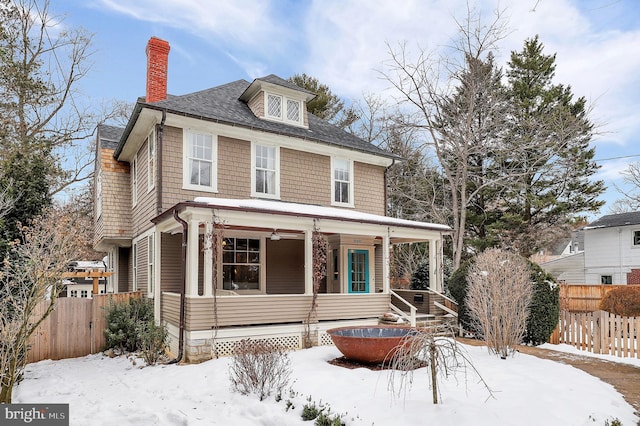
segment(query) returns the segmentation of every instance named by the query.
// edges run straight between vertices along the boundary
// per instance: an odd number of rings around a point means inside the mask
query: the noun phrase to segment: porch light
[[[276,241],[280,240],[281,237],[280,236],[277,232],[278,231],[274,230],[271,235],[270,238],[272,241]]]

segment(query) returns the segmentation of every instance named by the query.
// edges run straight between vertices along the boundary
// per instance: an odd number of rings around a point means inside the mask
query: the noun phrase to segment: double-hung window
[[[130,164],[131,183],[132,187],[131,189],[132,197],[132,206],[135,207],[138,201],[138,175],[137,154],[133,159]]]
[[[155,186],[156,174],[156,170],[155,166],[156,162],[156,143],[155,130],[152,130],[148,137],[147,142],[147,191],[150,192]]]
[[[353,193],[353,162],[346,159],[332,158],[332,204],[352,207],[354,206]]]
[[[185,130],[184,135],[184,150],[185,154],[184,163],[184,188],[210,192],[217,192],[216,172],[217,152],[217,144],[215,136],[209,133]]]
[[[279,148],[274,146],[262,145],[253,142],[252,147],[252,196],[272,198],[279,198],[280,194],[279,185],[280,187],[279,176]]]
[[[265,98],[266,110],[266,117],[273,120],[283,121],[283,122],[296,125],[302,125],[302,102],[299,100],[288,98],[284,96],[276,94],[267,93]]]

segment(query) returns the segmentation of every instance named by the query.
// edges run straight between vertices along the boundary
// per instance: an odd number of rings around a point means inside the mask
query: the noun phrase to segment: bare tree
[[[489,249],[477,256],[468,273],[468,290],[466,298],[466,305],[476,332],[485,340],[490,350],[499,355],[504,359],[514,351],[516,346],[521,343],[526,329],[526,323],[533,294],[533,288],[530,277],[531,272],[525,259],[518,255],[496,249]]]
[[[469,9],[467,19],[464,23],[458,22],[459,37],[453,49],[458,55],[440,58],[420,48],[415,60],[411,58],[405,43],[395,50],[390,48],[390,63],[384,76],[400,94],[400,101],[413,107],[417,112],[417,121],[405,124],[420,129],[428,140],[424,144],[435,153],[446,179],[453,232],[452,245],[454,270],[459,267],[464,249],[464,241],[468,209],[482,192],[492,181],[479,177],[473,186],[468,185],[474,172],[473,159],[489,158],[489,152],[497,148],[491,137],[484,137],[499,129],[490,119],[497,116],[491,109],[504,106],[502,102],[492,103],[484,98],[485,94],[495,92],[487,90],[487,85],[495,81],[495,71],[490,67],[487,75],[487,56],[506,32],[499,12],[487,27]]]
[[[614,184],[615,188],[623,195],[623,198],[616,200],[610,210],[611,213],[616,213],[631,212],[640,210],[640,161],[629,165],[625,171],[621,172],[624,182],[630,186],[631,190],[625,190]]]
[[[34,219],[29,227],[24,227],[22,241],[13,242],[10,254],[5,258],[0,275],[0,403],[11,403],[13,387],[19,378],[27,362],[28,342],[29,338],[54,309],[55,303],[61,289],[62,275],[67,269],[68,263],[76,258],[79,230],[70,215],[60,209],[49,209],[41,216]],[[46,302],[46,307],[41,312],[36,309],[41,302]]]
[[[0,50],[2,54],[0,65],[0,142],[4,158],[14,150],[30,150],[50,159],[50,195],[54,195],[73,183],[87,179],[90,173],[88,166],[92,159],[85,148],[86,139],[94,133],[97,117],[90,106],[82,104],[82,98],[77,85],[87,74],[90,68],[91,36],[85,29],[64,27],[61,18],[50,14],[49,1],[25,0],[0,0]],[[70,156],[78,161],[65,161]]]
[[[429,367],[429,382],[432,392],[432,400],[434,404],[438,404],[440,394],[438,384],[438,377],[443,376],[447,377],[460,372],[464,373],[465,380],[468,376],[468,369],[476,374],[489,393],[490,397],[494,395],[473,364],[470,358],[464,349],[453,337],[455,333],[451,326],[447,324],[442,324],[425,328],[418,329],[403,342],[386,362],[391,370],[389,377],[389,388],[395,392],[400,393],[413,382],[413,371],[424,363]]]
[[[316,223],[312,236],[313,264],[313,294],[310,308],[304,323],[305,330],[304,341],[304,346],[308,348],[313,346],[313,342],[317,340],[317,325],[318,321],[317,314],[317,298],[322,281],[326,279],[327,245],[327,241],[324,235],[320,231]],[[312,333],[312,324],[316,324],[316,329]]]

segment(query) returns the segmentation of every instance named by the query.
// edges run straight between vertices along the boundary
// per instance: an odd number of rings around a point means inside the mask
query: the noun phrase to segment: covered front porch
[[[235,341],[245,338],[273,338],[286,347],[299,348],[313,302],[315,281],[317,296],[317,308],[314,316],[315,344],[332,343],[324,330],[345,323],[372,324],[391,307],[389,270],[391,244],[425,241],[429,244],[431,270],[430,282],[434,291],[442,290],[442,236],[450,230],[447,226],[402,220],[343,209],[261,200],[239,200],[200,198],[192,202],[181,203],[154,219],[159,242],[160,261],[156,294],[156,316],[169,326],[172,353],[185,353],[187,361],[198,361],[229,354]],[[326,257],[321,257],[327,270],[322,279],[314,280],[314,261],[314,233],[326,240]]]

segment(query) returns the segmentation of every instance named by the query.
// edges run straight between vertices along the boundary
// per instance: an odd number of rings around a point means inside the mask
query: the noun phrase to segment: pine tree
[[[502,172],[509,175],[510,184],[502,199],[503,214],[499,222],[494,225],[494,229],[503,245],[518,250],[523,256],[528,256],[537,250],[550,245],[565,232],[572,216],[581,213],[597,211],[604,203],[596,198],[605,190],[603,182],[589,180],[599,169],[594,161],[595,149],[589,146],[593,133],[593,126],[587,115],[586,100],[581,97],[574,100],[571,87],[553,83],[556,56],[543,54],[544,47],[537,37],[526,40],[522,52],[512,52],[507,72],[511,103],[514,109],[509,133],[505,142],[509,147],[510,155],[503,160]]]

